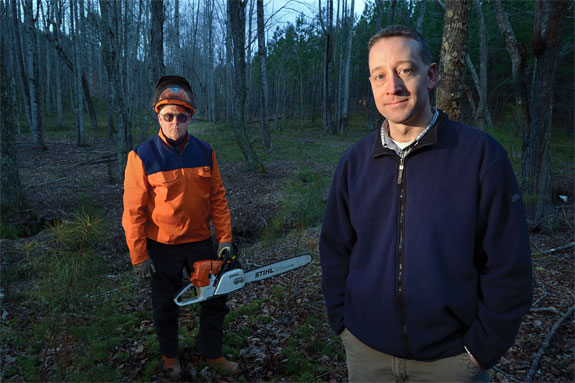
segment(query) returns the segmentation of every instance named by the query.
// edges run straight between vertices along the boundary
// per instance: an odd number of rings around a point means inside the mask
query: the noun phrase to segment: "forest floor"
[[[226,353],[242,365],[241,375],[232,378],[208,369],[195,351],[189,339],[182,339],[181,354],[187,373],[183,378],[188,381],[346,381],[347,372],[341,343],[327,325],[320,285],[321,278],[318,253],[319,226],[293,230],[281,239],[261,241],[261,232],[279,208],[282,188],[294,171],[294,162],[286,160],[266,163],[267,173],[249,172],[244,163],[224,162],[220,164],[231,210],[235,237],[241,241],[241,258],[246,269],[304,252],[313,254],[312,264],[295,272],[251,285],[230,296],[231,313],[226,323]],[[96,246],[96,253],[107,266],[101,277],[123,292],[119,300],[99,303],[112,306],[116,314],[131,318],[131,322],[121,323],[121,330],[110,328],[108,334],[95,335],[101,338],[114,337],[114,343],[106,346],[104,355],[92,356],[90,364],[106,365],[113,370],[112,381],[161,381],[160,358],[153,334],[149,284],[132,275],[121,223],[123,186],[107,161],[114,158],[115,142],[99,138],[84,148],[76,147],[70,140],[48,141],[48,151],[38,153],[23,142],[18,143],[19,168],[30,210],[48,222],[70,218],[79,205],[88,201],[95,205],[106,223],[106,233]],[[490,373],[494,382],[519,382],[524,381],[538,352],[549,334],[554,332],[535,370],[532,381],[551,382],[570,382],[574,381],[574,322],[572,314],[555,330],[555,325],[574,304],[574,247],[560,248],[573,242],[573,194],[569,203],[557,208],[559,229],[550,234],[536,233],[531,235],[535,284],[533,308],[524,318],[515,343]],[[45,317],[34,309],[34,302],[24,298],[23,291],[31,288],[29,273],[11,273],[7,284],[6,269],[21,267],[24,257],[21,250],[29,239],[2,240],[2,329],[1,360],[3,381],[32,381],[37,374],[38,380],[105,380],[94,375],[82,378],[78,373],[83,367],[73,360],[93,350],[79,336],[67,328],[51,344],[44,334],[37,334],[38,324]],[[181,312],[181,332],[191,337],[197,330],[197,308],[184,307]],[[17,340],[21,337],[35,339],[35,349]],[[84,327],[91,314],[75,313]],[[314,170],[331,174],[335,164]],[[93,290],[110,288],[106,281]],[[42,232],[32,237],[42,241]],[[65,322],[74,327],[74,321],[67,318]],[[24,355],[34,349],[37,355]],[[565,181],[573,187],[573,179]]]

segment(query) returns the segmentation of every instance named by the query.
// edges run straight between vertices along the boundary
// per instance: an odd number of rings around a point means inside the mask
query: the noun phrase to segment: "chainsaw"
[[[225,250],[221,260],[208,260],[198,261],[193,264],[193,270],[188,283],[174,296],[174,302],[179,306],[184,306],[197,303],[241,289],[248,283],[260,281],[304,266],[310,263],[312,259],[311,255],[306,254],[290,258],[263,266],[246,272],[242,269],[237,259],[237,255]]]

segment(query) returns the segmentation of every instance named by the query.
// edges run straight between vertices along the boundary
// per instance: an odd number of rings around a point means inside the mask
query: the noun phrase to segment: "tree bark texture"
[[[463,77],[465,64],[464,61],[464,55],[468,32],[471,0],[446,0],[445,5],[444,23],[440,55],[440,61],[438,73],[438,85],[436,95],[436,103],[438,107],[448,114],[451,119],[456,120],[460,117],[460,102]]]
[[[263,0],[257,0],[257,21],[258,43],[258,53],[260,65],[260,80],[261,96],[260,101],[260,124],[262,143],[265,148],[270,152],[272,148],[272,143],[270,134],[269,119],[269,109],[268,86],[267,63],[267,54],[265,40],[264,11],[264,7]]]
[[[262,168],[257,155],[252,146],[247,133],[247,127],[245,111],[246,100],[247,96],[246,79],[245,44],[245,14],[246,0],[228,0],[227,4],[230,14],[230,23],[233,45],[234,75],[233,100],[234,106],[233,121],[234,133],[238,144],[251,170],[258,170]]]
[[[522,166],[522,187],[526,204],[528,222],[533,229],[539,227],[544,230],[551,230],[553,225],[552,187],[551,182],[551,164],[549,150],[549,143],[551,135],[553,96],[555,81],[555,76],[562,33],[569,3],[565,0],[539,2],[540,7],[536,11],[534,29],[534,52],[536,57],[531,90],[531,119],[529,127],[523,139]]]

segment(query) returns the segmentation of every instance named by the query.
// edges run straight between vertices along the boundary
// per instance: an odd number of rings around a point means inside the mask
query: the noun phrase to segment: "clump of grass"
[[[329,183],[329,178],[320,173],[314,172],[308,169],[302,169],[285,183],[283,191],[283,196],[280,208],[278,212],[272,219],[270,223],[266,228],[263,235],[264,241],[269,241],[281,236],[287,232],[294,229],[304,227],[311,227],[321,223],[325,207],[324,195]]]

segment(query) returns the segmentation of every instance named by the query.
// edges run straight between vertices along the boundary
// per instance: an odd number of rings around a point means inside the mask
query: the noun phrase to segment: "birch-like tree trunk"
[[[233,116],[234,133],[239,147],[243,154],[245,159],[252,170],[259,170],[263,169],[258,157],[252,146],[247,133],[247,127],[245,109],[247,93],[246,84],[245,40],[245,16],[246,0],[227,0],[227,4],[230,20],[230,26],[233,44],[234,81],[233,94],[234,111]]]
[[[257,0],[257,19],[258,41],[258,53],[260,65],[260,87],[261,91],[260,106],[260,123],[262,145],[270,151],[272,150],[272,145],[269,124],[269,109],[268,86],[267,63],[267,55],[265,41],[264,10],[263,0]]]
[[[533,42],[535,61],[531,91],[531,121],[527,133],[523,138],[522,167],[522,186],[526,204],[527,218],[531,228],[540,228],[549,232],[553,227],[553,217],[551,171],[551,163],[549,151],[549,143],[551,135],[553,96],[555,85],[555,76],[562,33],[569,3],[567,0],[545,1],[538,0],[535,15]]]
[[[39,66],[37,48],[37,44],[35,26],[35,20],[33,14],[33,5],[32,0],[24,0],[24,18],[26,43],[24,45],[26,49],[25,81],[27,82],[29,92],[27,102],[29,103],[30,119],[30,127],[32,135],[32,141],[35,148],[39,150],[46,150],[44,141],[43,130],[42,98],[40,92]]]
[[[355,0],[351,0],[351,7],[350,14],[348,20],[348,32],[347,41],[346,56],[344,78],[343,100],[342,111],[342,120],[340,124],[339,130],[339,134],[343,134],[347,131],[348,127],[349,119],[348,115],[349,111],[350,85],[350,74],[351,60],[352,44],[353,36],[354,14],[354,6]]]
[[[464,66],[464,55],[468,32],[470,11],[471,7],[471,0],[446,0],[445,5],[444,23],[440,55],[440,61],[438,73],[438,85],[436,95],[436,104],[441,109],[453,120],[457,120],[460,115],[460,100],[462,92],[462,86]]]

